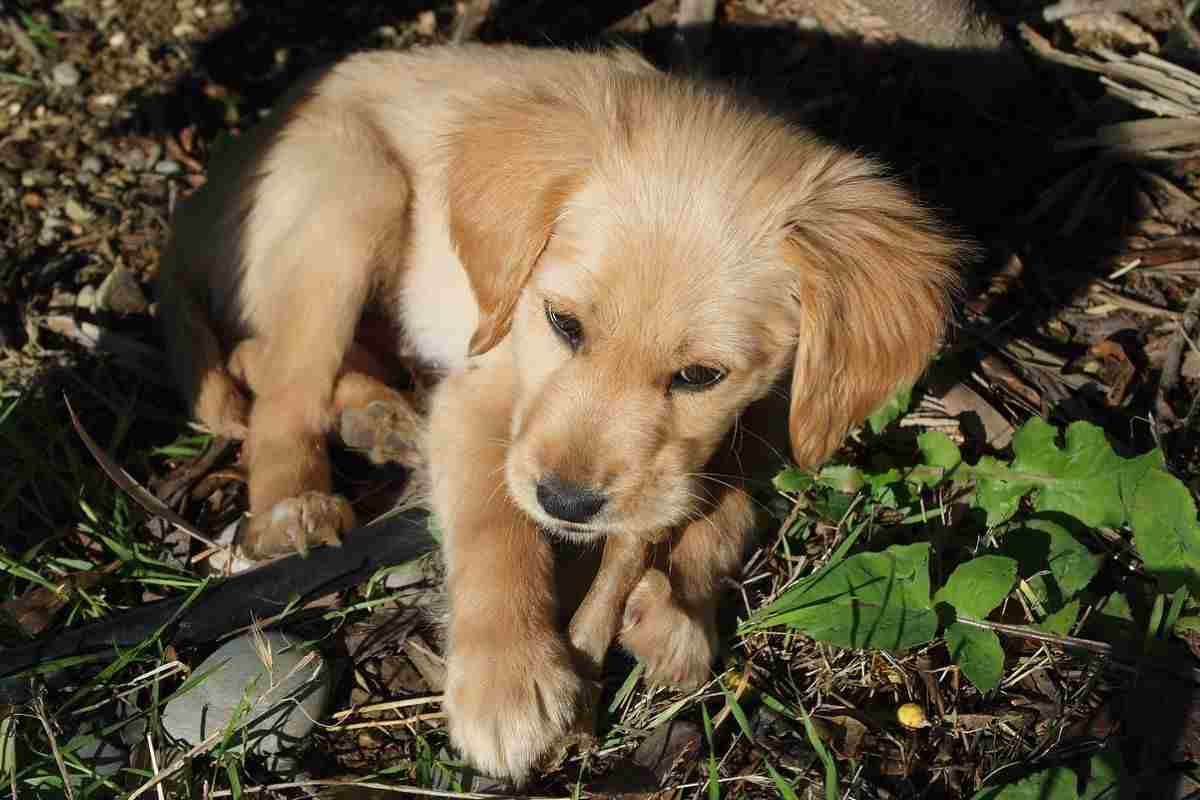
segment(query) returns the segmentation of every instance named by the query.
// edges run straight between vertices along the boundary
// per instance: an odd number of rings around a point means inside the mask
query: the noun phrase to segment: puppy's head
[[[654,537],[702,512],[720,476],[704,474],[706,465],[746,408],[791,376],[790,428],[793,457],[802,465],[817,465],[837,447],[850,428],[921,371],[944,331],[958,245],[938,231],[935,221],[872,162],[825,145],[758,112],[745,110],[720,94],[657,77],[617,80],[594,100],[550,101],[531,115],[528,104],[488,118],[500,130],[472,127],[477,155],[498,147],[501,167],[474,158],[469,176],[450,186],[455,235],[483,313],[472,347],[478,353],[511,335],[518,387],[506,473],[508,491],[524,511],[547,528],[581,539],[612,533]]]

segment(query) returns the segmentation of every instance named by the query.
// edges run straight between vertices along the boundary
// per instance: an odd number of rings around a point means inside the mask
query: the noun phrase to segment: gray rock
[[[97,291],[96,304],[97,308],[121,314],[138,314],[147,310],[148,301],[135,275],[130,270],[117,265],[104,280]]]
[[[91,737],[74,751],[80,761],[95,771],[97,775],[104,777],[113,777],[122,767],[129,765],[129,752],[122,747],[107,739],[101,739],[96,735],[102,726],[93,722],[84,722],[77,735]],[[86,780],[82,775],[72,777],[81,784]]]
[[[99,174],[103,168],[103,164],[100,158],[94,155],[86,155],[81,161],[81,167],[84,172],[95,174]]]
[[[182,168],[177,162],[169,159],[165,159],[160,161],[155,165],[154,170],[157,174],[164,175],[174,175],[180,173]]]
[[[326,710],[332,688],[332,670],[317,651],[302,648],[299,640],[278,632],[265,632],[262,637],[271,652],[265,660],[254,635],[248,634],[227,642],[194,669],[193,675],[212,673],[190,692],[173,699],[167,704],[162,717],[163,728],[172,736],[192,745],[225,728],[236,716],[245,726],[232,736],[232,743],[266,759],[271,770],[291,764],[290,751],[303,740]],[[250,708],[245,714],[238,714],[243,702]]]
[[[73,63],[65,61],[58,64],[52,69],[52,76],[56,84],[65,87],[73,87],[79,84],[81,77],[79,70]]]

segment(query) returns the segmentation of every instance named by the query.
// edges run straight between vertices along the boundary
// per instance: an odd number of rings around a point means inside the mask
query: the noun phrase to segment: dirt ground
[[[0,3],[0,603],[0,629],[17,641],[83,623],[180,590],[161,575],[187,575],[197,548],[135,508],[91,461],[69,421],[67,398],[92,436],[138,481],[199,528],[216,534],[243,513],[245,498],[234,447],[191,429],[170,385],[154,320],[157,258],[175,201],[204,183],[205,164],[228,140],[256,123],[297,75],[357,49],[420,47],[472,34],[488,41],[578,44],[617,36],[662,61],[672,52],[675,2],[505,2],[475,31],[465,3],[392,0],[315,3],[298,0],[28,0]],[[1096,2],[1119,11],[1046,20],[1041,1],[999,3],[1019,55],[939,52],[899,40],[885,22],[850,0],[727,0],[720,4],[700,66],[713,77],[731,80],[834,141],[881,157],[919,194],[982,247],[967,276],[957,332],[897,437],[903,451],[915,430],[947,430],[970,457],[1004,450],[1014,426],[1038,414],[1060,425],[1083,419],[1099,425],[1124,455],[1161,447],[1171,471],[1195,491],[1200,474],[1195,402],[1200,363],[1195,327],[1200,307],[1200,82],[1185,94],[1139,86],[1141,106],[1107,87],[1095,63],[1126,64],[1152,56],[1185,70],[1200,69],[1195,31],[1174,2]],[[1075,763],[1108,741],[1134,742],[1143,796],[1184,797],[1200,789],[1186,766],[1200,758],[1192,686],[1127,666],[1117,640],[1092,633],[1113,646],[1099,654],[1032,641],[1012,641],[1002,688],[984,695],[960,679],[938,642],[902,655],[841,650],[800,637],[749,637],[729,644],[723,677],[702,694],[684,697],[625,683],[633,664],[618,654],[610,669],[604,737],[593,751],[569,755],[528,791],[538,795],[649,796],[779,796],[764,764],[786,773],[799,796],[821,796],[824,771],[803,728],[763,697],[806,707],[837,764],[846,798],[967,798],[997,775],[1019,777],[1032,768]],[[420,607],[434,578],[421,574],[375,604],[377,587],[344,594],[329,607],[343,611],[331,640],[355,665],[338,690],[339,709],[437,695],[441,671],[436,630]],[[316,736],[309,775],[456,791],[436,707],[388,709],[387,725],[352,727],[361,717],[346,713]],[[348,458],[337,464],[341,483],[368,503],[391,497],[404,478]],[[788,580],[790,561],[767,545],[749,565],[741,593],[749,607]],[[208,753],[179,796],[233,789],[219,758]],[[1178,125],[1156,140],[1140,129],[1121,141],[1097,136],[1103,126],[1159,116]],[[1184,636],[1156,656],[1177,674],[1192,674],[1198,650]],[[1138,579],[1116,545],[1097,597]],[[917,730],[895,724],[894,709],[905,701],[920,704],[940,722]],[[748,730],[738,724],[723,696],[745,697]],[[664,737],[670,757],[651,757],[643,746],[652,733]],[[705,702],[720,710],[712,741],[703,732]],[[831,545],[819,524],[808,544],[816,554]],[[843,456],[854,463],[875,457],[853,442]],[[242,764],[245,786],[273,780]],[[161,656],[192,664],[204,648]],[[341,787],[329,796],[368,797],[368,789]],[[65,737],[78,724],[48,713]],[[710,752],[724,783],[708,785]],[[268,794],[299,798],[306,789],[276,788]],[[38,575],[61,588],[38,596]]]

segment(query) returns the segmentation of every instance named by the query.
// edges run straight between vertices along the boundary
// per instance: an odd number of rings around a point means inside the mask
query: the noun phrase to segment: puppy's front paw
[[[587,688],[574,669],[566,644],[551,631],[542,640],[492,649],[475,646],[453,646],[449,655],[444,705],[452,743],[470,763],[492,776],[522,783],[532,769],[566,746],[566,737],[573,733],[589,695]]]
[[[664,573],[655,568],[647,571],[627,600],[620,644],[644,665],[646,681],[653,684],[665,685],[687,690],[698,687],[710,677],[710,668],[716,654],[717,638],[714,622],[697,619],[678,606],[672,598],[670,582]]]
[[[305,555],[311,545],[340,544],[340,534],[354,525],[354,514],[349,504],[344,498],[320,492],[307,492],[298,496],[279,501],[272,507],[249,518],[243,526],[239,544],[244,554],[251,559],[263,559],[295,552]]]
[[[374,464],[393,463],[414,467],[420,464],[419,436],[421,423],[419,417],[409,404],[403,401],[375,400],[363,407],[349,408],[343,411],[339,420],[339,436],[347,447],[364,452]]]

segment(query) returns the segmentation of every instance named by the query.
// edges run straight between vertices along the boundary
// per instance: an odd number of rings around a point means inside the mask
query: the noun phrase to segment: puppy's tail
[[[205,425],[215,435],[237,439],[246,438],[250,402],[246,392],[228,370],[228,359],[214,330],[205,303],[189,286],[184,273],[184,266],[172,241],[164,251],[160,266],[159,288],[161,321],[170,365],[184,401],[192,417]]]

